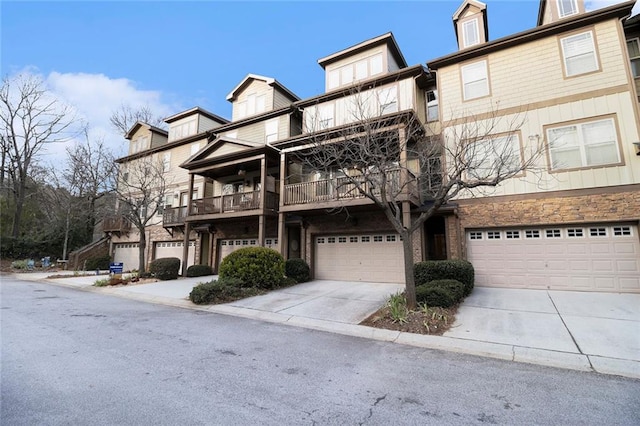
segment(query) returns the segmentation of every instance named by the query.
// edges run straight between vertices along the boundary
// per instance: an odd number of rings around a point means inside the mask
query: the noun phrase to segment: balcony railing
[[[128,232],[131,228],[131,223],[123,216],[112,216],[106,217],[103,221],[103,232]]]
[[[375,175],[359,181],[357,177],[344,177],[306,182],[285,185],[284,202],[285,205],[292,205],[365,198],[358,186],[367,193],[377,179]],[[417,196],[417,187],[414,176],[409,172],[409,179],[404,191],[401,191],[400,184],[400,170],[394,170],[386,174],[387,184],[387,195],[399,197],[405,191],[412,198]],[[375,186],[372,191],[375,193]]]
[[[184,225],[184,220],[187,215],[187,209],[186,205],[181,207],[169,208],[165,208],[163,215],[163,226],[180,225]]]
[[[192,207],[191,215],[217,214],[229,212],[248,211],[261,209],[260,196],[260,191],[258,191],[230,194],[221,196],[198,199],[192,201]],[[271,192],[266,192],[265,209],[277,210],[278,204],[278,194]]]

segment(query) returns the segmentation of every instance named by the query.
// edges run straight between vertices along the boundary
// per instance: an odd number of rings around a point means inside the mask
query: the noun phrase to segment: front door
[[[301,249],[300,245],[301,237],[300,239],[301,234],[301,230],[299,226],[293,227],[288,227],[288,250],[287,257],[288,259],[299,258],[301,257]]]

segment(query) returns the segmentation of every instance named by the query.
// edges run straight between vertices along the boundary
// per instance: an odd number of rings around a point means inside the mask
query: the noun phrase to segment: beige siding
[[[548,173],[549,163],[547,152],[539,159],[536,172],[530,171],[525,176],[508,180],[485,195],[508,195],[574,189],[623,185],[640,183],[640,157],[635,155],[633,143],[638,140],[638,132],[632,106],[633,98],[629,92],[592,98],[531,110],[519,116],[526,121],[520,129],[521,139],[525,152],[530,152],[535,143],[529,141],[530,135],[535,142],[535,136],[545,137],[544,127],[567,121],[614,115],[618,130],[620,153],[624,164],[612,166],[587,168],[567,171]],[[509,123],[519,120],[515,115],[510,115],[500,118],[500,122],[494,133],[509,131]],[[461,195],[460,199],[469,198],[469,194]]]
[[[265,139],[265,126],[264,122],[257,122],[237,129],[237,139],[244,140],[254,142],[264,143]]]
[[[386,45],[378,46],[337,61],[326,66],[325,71],[325,91],[335,90],[337,88],[329,88],[329,75],[331,71],[338,69],[346,65],[352,64],[360,60],[379,54],[381,54],[383,63],[382,66],[383,74],[385,69],[389,69],[389,56]]]
[[[288,96],[284,95],[281,91],[277,90],[274,90],[273,93],[274,97],[273,106],[274,111],[276,109],[283,108],[289,106],[292,102],[289,98]]]
[[[160,134],[154,132],[150,132],[151,134],[151,148],[153,148],[166,144],[168,141],[168,137],[164,135],[160,135]]]
[[[150,142],[152,137],[152,132],[145,127],[141,126],[132,136],[129,142],[129,146],[128,155],[134,154],[134,144],[137,143],[138,139],[143,137],[147,137],[146,146],[138,148],[136,152],[139,152],[151,148]]]
[[[205,132],[205,131],[213,129],[220,126],[220,123],[209,118],[203,115],[199,115],[198,129],[198,133]]]
[[[497,107],[501,109],[522,106],[536,102],[542,102],[557,98],[559,94],[565,96],[627,84],[622,46],[618,38],[615,20],[599,24],[595,28],[595,39],[598,45],[598,58],[602,71],[568,78],[564,77],[562,65],[562,54],[558,37],[550,37],[491,54],[477,60],[487,59],[488,63],[491,96],[464,102],[462,96],[462,84],[459,65],[453,65],[439,70],[440,80],[441,108],[444,120],[448,120],[464,111],[471,114],[480,114]],[[535,57],[535,64],[529,59]]]
[[[389,73],[396,71],[400,69],[400,67],[394,58],[390,51],[387,51],[387,69]]]

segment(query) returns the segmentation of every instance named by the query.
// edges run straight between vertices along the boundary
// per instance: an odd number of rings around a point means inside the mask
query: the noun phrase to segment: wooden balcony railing
[[[110,216],[103,219],[103,232],[128,232],[131,228],[131,223],[123,216]]]
[[[260,190],[249,192],[232,194],[214,197],[210,197],[194,200],[192,202],[192,209],[191,214],[195,215],[216,214],[228,212],[248,211],[261,209],[260,196]],[[266,192],[265,207],[267,209],[277,210],[279,200],[278,194],[271,192]]]
[[[187,215],[187,209],[186,205],[181,207],[169,208],[165,208],[163,215],[163,227],[172,226],[179,226],[184,224],[184,220]]]
[[[344,177],[291,184],[285,185],[284,200],[285,205],[307,204],[312,203],[350,199],[365,198],[358,187],[360,186],[365,192],[369,191],[371,184],[377,180],[374,175],[367,179],[357,180],[357,178]],[[394,170],[386,174],[387,182],[387,195],[399,197],[402,193],[400,186],[400,170]],[[418,196],[415,178],[409,173],[410,177],[404,192],[412,198]],[[375,186],[373,190],[375,194]]]

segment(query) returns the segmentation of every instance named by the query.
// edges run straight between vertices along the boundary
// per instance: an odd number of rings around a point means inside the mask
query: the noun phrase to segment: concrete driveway
[[[616,370],[621,368],[633,371],[635,377],[640,377],[640,294],[598,293],[477,287],[459,309],[452,329],[443,335],[447,337],[482,342],[487,342],[511,346],[524,357],[534,355],[536,351],[547,351],[547,356],[570,358],[572,354],[586,355],[586,361],[598,371]]]

